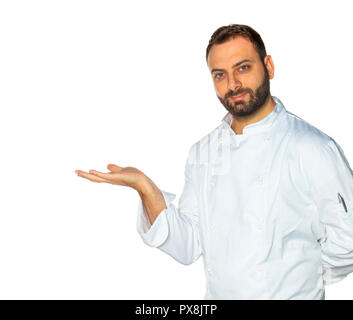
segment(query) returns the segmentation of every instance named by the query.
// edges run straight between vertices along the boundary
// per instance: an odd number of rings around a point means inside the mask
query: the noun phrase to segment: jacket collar
[[[229,111],[222,119],[222,126],[233,131],[234,135],[238,137],[242,136],[246,136],[255,133],[261,132],[271,128],[278,118],[286,113],[286,109],[278,97],[272,96],[273,99],[276,103],[275,108],[264,118],[257,122],[246,125],[243,129],[243,134],[236,134],[231,127],[231,123],[233,118],[232,114]]]

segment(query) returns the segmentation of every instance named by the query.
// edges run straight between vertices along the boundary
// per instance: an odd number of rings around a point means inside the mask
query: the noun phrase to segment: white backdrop
[[[349,1],[279,1],[81,1],[12,1],[0,1],[0,132],[1,136],[0,221],[0,299],[202,299],[206,291],[202,259],[189,266],[180,265],[172,258],[157,249],[146,246],[136,231],[138,195],[135,190],[125,187],[94,183],[75,175],[75,169],[106,171],[106,165],[111,162],[121,166],[134,166],[145,172],[161,189],[177,194],[174,204],[178,203],[184,180],[184,166],[189,146],[219,125],[226,111],[217,99],[205,59],[205,52],[210,36],[218,27],[232,23],[248,24],[259,32],[275,65],[275,77],[271,82],[271,94],[280,98],[286,108],[334,138],[342,147],[349,161],[353,164],[352,124],[353,106],[351,95],[353,67],[351,33],[353,26]],[[326,287],[326,299],[353,299],[353,275],[340,282]]]

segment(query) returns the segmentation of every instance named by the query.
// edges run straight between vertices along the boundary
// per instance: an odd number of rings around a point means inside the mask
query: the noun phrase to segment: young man
[[[137,219],[137,230],[146,244],[157,248],[171,256],[180,263],[188,265],[203,256],[207,282],[206,299],[325,299],[325,285],[339,281],[353,271],[353,177],[351,169],[340,146],[329,136],[287,110],[279,99],[270,93],[270,81],[274,76],[274,66],[271,56],[266,54],[265,46],[259,34],[247,25],[227,25],[216,30],[210,40],[206,52],[206,59],[213,81],[217,96],[227,111],[219,126],[191,146],[185,166],[185,184],[177,208],[172,202],[175,198],[175,194],[160,190],[151,179],[135,168],[108,165],[109,173],[77,171],[78,175],[93,181],[128,186],[137,190],[141,198]]]

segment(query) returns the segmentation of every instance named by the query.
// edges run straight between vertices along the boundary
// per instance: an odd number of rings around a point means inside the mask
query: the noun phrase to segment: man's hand
[[[152,225],[159,214],[163,209],[167,208],[163,195],[161,192],[151,179],[146,176],[143,172],[133,167],[122,167],[112,164],[108,164],[107,167],[111,172],[105,173],[90,169],[88,173],[81,170],[75,170],[75,173],[79,176],[94,182],[101,182],[131,187],[138,192],[145,207],[151,224]]]
[[[127,186],[132,188],[138,191],[140,191],[146,179],[146,177],[143,172],[133,167],[121,167],[114,164],[108,164],[107,167],[111,172],[105,173],[90,169],[88,173],[81,170],[75,170],[75,173],[79,176],[87,179],[94,182],[102,182],[117,185]]]

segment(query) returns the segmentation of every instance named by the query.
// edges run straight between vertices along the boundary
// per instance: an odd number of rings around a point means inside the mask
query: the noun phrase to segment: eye
[[[219,75],[223,75],[223,73],[216,73],[214,77],[214,78],[218,80],[218,79],[222,78],[217,76]]]
[[[244,65],[239,68],[240,71],[244,71],[250,68],[250,66],[248,65]],[[247,69],[242,69],[242,68],[246,68]]]

